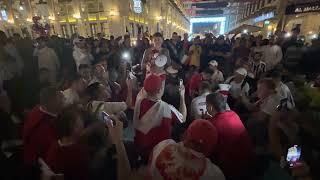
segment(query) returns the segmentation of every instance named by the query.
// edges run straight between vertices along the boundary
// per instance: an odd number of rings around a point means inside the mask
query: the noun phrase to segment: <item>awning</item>
[[[244,24],[240,26],[230,31],[229,30],[229,34],[237,34],[243,32],[245,30],[247,30],[248,33],[256,32],[261,31],[262,28],[258,26],[248,25],[249,24]]]

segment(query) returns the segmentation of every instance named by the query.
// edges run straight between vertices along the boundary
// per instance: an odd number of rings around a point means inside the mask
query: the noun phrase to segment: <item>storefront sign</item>
[[[143,10],[142,5],[142,1],[140,0],[133,0],[133,11],[138,14],[142,13]]]
[[[255,18],[254,21],[255,23],[263,21],[274,17],[275,15],[275,13],[273,12],[268,12],[270,13],[262,14],[262,15]]]
[[[286,13],[287,15],[294,14],[306,13],[313,12],[320,12],[320,2],[315,2],[317,3],[310,3],[298,4],[287,6],[286,11]]]

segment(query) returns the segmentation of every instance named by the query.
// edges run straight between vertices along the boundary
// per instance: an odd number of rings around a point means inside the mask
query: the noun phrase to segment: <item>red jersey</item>
[[[192,97],[194,94],[199,92],[199,88],[201,83],[203,80],[202,74],[200,73],[196,73],[193,75],[192,76],[188,84],[189,94]]]
[[[23,133],[24,153],[23,151],[24,157],[24,162],[28,165],[33,165],[38,162],[38,158],[46,159],[45,158],[48,150],[50,146],[53,142],[57,141],[57,133],[53,122],[56,117],[53,115],[44,111],[39,107],[35,107],[26,117],[23,129]]]
[[[145,134],[136,129],[135,132],[134,142],[137,147],[141,153],[148,157],[154,146],[158,144],[160,142],[164,140],[169,139],[171,138],[171,134],[172,126],[174,123],[179,122],[178,117],[177,119],[176,115],[172,112],[171,111],[172,117],[171,119],[167,118],[163,118],[160,125],[151,129],[147,134]],[[144,99],[141,101],[139,119],[157,102],[148,99]]]
[[[54,173],[59,174],[63,174],[65,179],[68,180],[85,180],[89,179],[89,155],[88,151],[86,147],[79,144],[64,145],[60,145],[58,142],[54,142],[51,146],[48,152],[46,160],[47,163]]]
[[[242,122],[239,117],[235,112],[231,111],[228,111],[216,114],[210,121],[216,128],[218,132],[218,143],[213,154],[212,153],[213,162],[219,166],[222,170],[226,176],[232,176],[232,177],[241,175],[246,172],[253,165],[254,155],[254,148],[248,133]]]

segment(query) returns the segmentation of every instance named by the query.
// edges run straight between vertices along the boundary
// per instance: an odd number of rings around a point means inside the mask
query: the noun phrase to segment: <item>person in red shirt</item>
[[[24,163],[28,166],[33,166],[37,164],[38,158],[44,159],[51,143],[57,140],[57,134],[54,123],[58,113],[60,112],[63,106],[63,101],[64,97],[62,93],[56,88],[52,87],[48,87],[43,89],[40,94],[40,105],[35,107],[27,116],[24,122],[23,133],[22,132],[23,137],[24,151]]]
[[[219,93],[213,93],[206,96],[206,101],[208,114],[212,116],[209,120],[216,128],[218,132],[218,143],[211,157],[214,163],[218,165],[222,170],[228,179],[246,178],[250,172],[250,170],[254,163],[254,148],[248,133],[242,122],[237,114],[233,111],[227,110],[226,101],[224,97]]]
[[[210,77],[211,79],[213,72],[214,74],[213,70],[209,69],[206,69],[202,72],[201,73],[197,73],[193,74],[189,82],[188,81],[189,93],[190,97],[194,97],[198,95],[199,95],[199,91],[200,85],[202,81],[210,81]]]
[[[180,88],[180,112],[171,105],[168,104],[161,100],[158,96],[159,93],[163,87],[161,78],[159,76],[151,74],[145,79],[144,84],[144,90],[146,93],[146,95],[141,95],[141,97],[137,97],[137,100],[135,106],[133,122],[134,122],[135,132],[134,142],[141,157],[144,163],[146,163],[148,159],[150,153],[155,145],[162,141],[171,137],[171,130],[173,124],[179,121],[184,122],[186,118],[186,107],[184,98],[184,94],[185,90],[183,84]]]
[[[62,111],[61,115],[57,118],[56,123],[56,127],[59,140],[54,141],[51,145],[49,149],[46,157],[46,161],[48,165],[54,173],[59,174],[63,174],[65,180],[85,180],[89,179],[89,151],[86,145],[79,143],[79,138],[83,131],[84,127],[83,122],[80,116],[80,112],[77,108],[73,107],[68,107]]]

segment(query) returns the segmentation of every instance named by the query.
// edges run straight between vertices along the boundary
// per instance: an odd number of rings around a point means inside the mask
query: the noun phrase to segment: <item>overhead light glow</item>
[[[317,39],[318,37],[318,35],[317,34],[313,34],[311,37],[311,39]]]
[[[243,32],[245,34],[249,33],[248,32],[248,29],[244,29]]]
[[[19,8],[19,10],[24,10],[24,7],[20,5]]]
[[[225,25],[226,17],[210,17],[206,18],[191,18],[190,21],[190,33],[193,33],[193,24],[196,23],[219,23],[220,21],[220,34],[224,34],[225,32]]]
[[[288,31],[285,35],[285,38],[288,38],[292,36],[293,35],[289,32]]]

